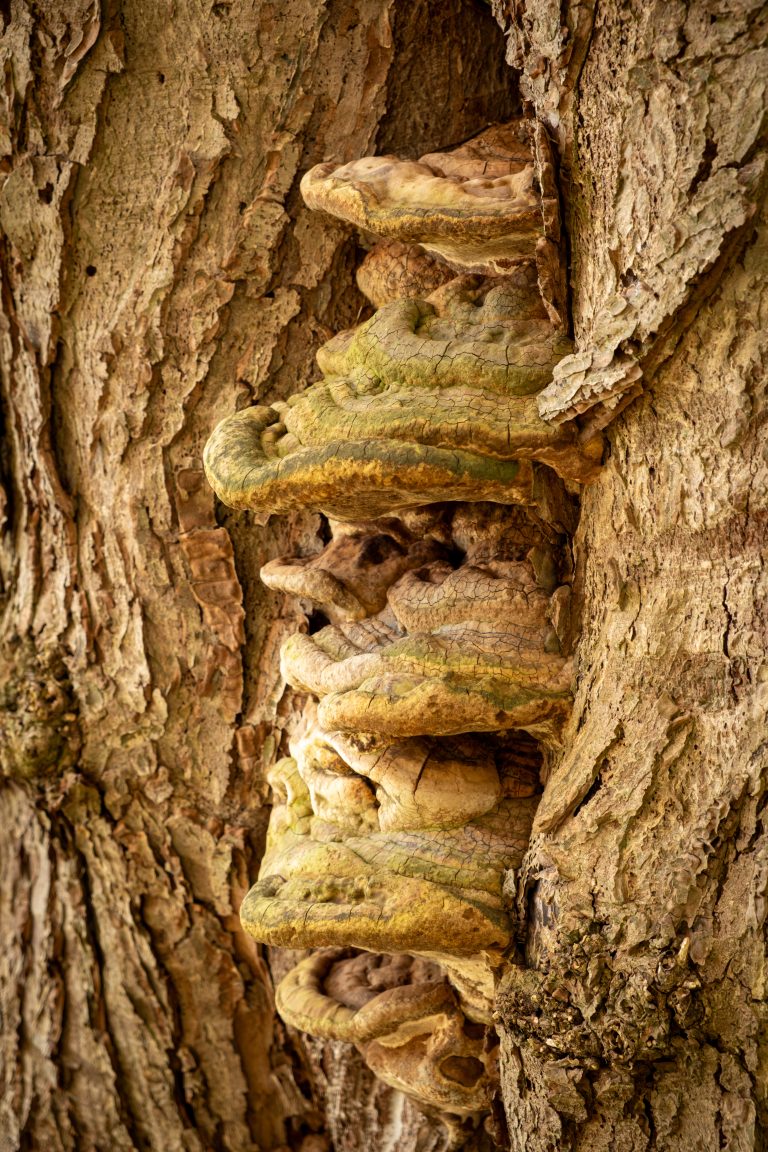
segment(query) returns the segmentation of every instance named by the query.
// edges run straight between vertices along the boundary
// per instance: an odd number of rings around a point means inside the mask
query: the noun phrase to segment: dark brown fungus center
[[[473,1087],[480,1079],[485,1070],[481,1061],[474,1057],[453,1055],[444,1059],[440,1065],[440,1071],[445,1078],[469,1088]]]

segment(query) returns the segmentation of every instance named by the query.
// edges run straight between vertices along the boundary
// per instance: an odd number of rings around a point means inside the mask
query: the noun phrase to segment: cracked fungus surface
[[[542,736],[558,727],[569,709],[571,668],[561,656],[543,651],[536,630],[517,626],[482,629],[465,623],[401,637],[378,622],[365,621],[357,625],[332,626],[310,637],[296,636],[287,641],[281,653],[281,668],[289,684],[320,696],[319,718],[323,727],[397,735],[445,735],[467,731],[493,731],[503,728],[522,728]]]
[[[424,300],[412,299],[386,305],[361,327],[333,338],[317,354],[325,378],[283,404],[245,409],[219,424],[206,446],[205,465],[210,482],[225,504],[261,512],[285,512],[298,505],[348,519],[375,517],[447,499],[483,500],[527,504],[534,502],[532,461],[547,464],[566,479],[587,480],[595,476],[602,448],[599,439],[581,445],[575,428],[552,428],[537,414],[536,395],[551,378],[554,365],[571,346],[550,322],[539,296],[533,269],[525,265],[507,277],[481,281],[474,277],[458,277]]]
[[[449,504],[370,524],[332,524],[332,538],[321,554],[303,561],[283,558],[267,567],[276,584],[311,597],[339,620],[312,635],[296,634],[282,648],[282,669],[288,682],[319,699],[305,708],[305,731],[291,743],[291,754],[269,776],[276,796],[260,878],[242,908],[243,922],[259,940],[309,947],[326,944],[470,957],[507,948],[515,930],[502,894],[504,871],[520,866],[540,793],[538,748],[529,731],[542,742],[555,741],[570,704],[570,667],[549,618],[551,596],[557,587],[557,531],[525,510],[489,504]]]
[[[380,241],[369,253],[356,271],[356,283],[363,294],[377,309],[393,301],[412,297],[424,298],[455,277],[455,271],[442,262],[431,257],[417,245],[403,243],[399,241]]]
[[[535,810],[535,800],[519,803],[514,814],[517,827],[483,827],[482,818],[460,829],[391,832],[324,840],[316,837],[335,835],[318,820],[302,834],[293,827],[286,827],[265,858],[261,878],[247,896],[241,913],[245,925],[253,924],[261,941],[289,947],[316,947],[334,943],[369,949],[445,953],[473,957],[483,950],[499,954],[510,944],[512,927],[502,901],[501,876],[503,869],[520,865]],[[451,924],[451,942],[446,946],[446,925]]]
[[[381,951],[433,952],[472,956],[482,949],[499,951],[509,943],[512,926],[502,898],[503,872],[519,865],[526,847],[540,791],[535,766],[500,746],[471,736],[447,740],[423,738],[393,740],[328,733],[316,728],[292,745],[292,756],[278,763],[269,775],[275,798],[260,878],[243,905],[242,920],[262,941],[294,947],[342,945]]]

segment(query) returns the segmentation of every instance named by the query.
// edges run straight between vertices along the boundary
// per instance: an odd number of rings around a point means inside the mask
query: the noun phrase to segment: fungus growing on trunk
[[[490,1108],[492,1097],[498,1086],[498,1041],[492,1028],[476,1019],[467,1018],[457,995],[436,963],[405,954],[386,955],[362,953],[356,955],[345,949],[324,949],[300,962],[276,987],[276,1006],[284,1021],[316,1037],[354,1042],[378,1077],[423,1105],[461,1117],[480,1116]]]
[[[497,619],[492,622],[472,619],[472,603],[464,598],[465,621],[403,635],[378,618],[353,624],[329,626],[311,636],[295,635],[282,646],[280,668],[289,684],[320,697],[319,718],[324,729],[369,732],[391,736],[446,735],[470,731],[482,732],[520,728],[547,742],[555,741],[571,707],[570,687],[572,675],[571,663],[561,655],[554,631],[545,619],[545,603],[539,603],[540,617],[533,623]],[[515,581],[497,579],[501,595]],[[466,596],[478,587],[468,572]],[[520,597],[512,593],[508,598],[519,606]],[[460,612],[454,599],[452,609]]]
[[[301,190],[308,207],[325,211],[387,239],[417,244],[444,260],[454,269],[495,275],[508,272],[522,261],[536,260],[542,240],[558,244],[560,235],[558,198],[552,172],[552,153],[543,128],[526,119],[495,126],[450,152],[426,154],[417,161],[402,160],[395,156],[365,157],[340,166],[330,163],[317,165],[302,178]]]
[[[539,417],[535,395],[550,381],[554,365],[571,345],[549,322],[529,267],[523,266],[507,277],[487,280],[459,276],[424,300],[404,300],[387,305],[360,327],[333,338],[317,354],[326,378],[280,405],[245,409],[219,423],[205,449],[205,466],[211,484],[225,504],[264,513],[285,512],[299,506],[346,519],[366,519],[446,499],[481,500],[528,504],[535,503],[533,461],[545,463],[566,480],[586,482],[596,477],[603,447],[599,436],[583,444],[574,425],[554,429]]]
[[[574,485],[591,481],[599,470],[603,441],[570,423],[555,428],[540,417],[537,400],[572,345],[565,335],[557,205],[551,159],[544,129],[519,123],[492,129],[450,153],[425,156],[417,163],[370,158],[336,170],[321,165],[304,180],[305,198],[386,238],[365,260],[358,281],[379,310],[363,323],[330,339],[317,353],[323,379],[281,404],[246,409],[221,422],[206,445],[205,468],[223,502],[264,515],[304,508],[331,516],[331,540],[319,555],[273,559],[262,571],[264,583],[320,605],[331,625],[288,638],[280,655],[284,678],[310,696],[286,757],[267,773],[275,796],[260,875],[241,906],[242,924],[256,940],[275,946],[328,949],[302,962],[277,990],[282,1017],[313,1035],[353,1041],[377,1075],[420,1102],[462,1119],[487,1112],[496,1079],[496,1043],[490,1025],[495,973],[518,941],[520,903],[511,896],[510,877],[526,854],[549,757],[572,707],[569,610],[572,564],[565,540],[575,521]]]
[[[459,957],[465,978],[478,987],[488,978],[490,956],[499,956],[512,940],[513,924],[502,894],[505,870],[520,866],[540,795],[536,764],[499,741],[464,736],[453,740],[418,739],[394,741],[327,734],[312,727],[305,737],[291,744],[292,757],[278,763],[269,775],[275,798],[259,879],[244,901],[240,914],[245,928],[259,941],[290,947],[348,946],[376,951],[420,953],[448,962]]]

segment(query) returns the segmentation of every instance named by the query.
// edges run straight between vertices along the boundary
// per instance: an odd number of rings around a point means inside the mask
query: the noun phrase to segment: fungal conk
[[[491,1026],[464,1004],[438,964],[403,954],[385,955],[324,948],[304,960],[277,986],[276,1007],[285,1021],[317,1037],[344,1040],[355,1044],[377,1076],[422,1104],[463,1118],[481,1115],[489,1109],[498,1079],[498,1042]]]
[[[476,1119],[488,1111],[495,1088],[497,1046],[490,1028],[494,972],[514,950],[522,929],[508,895],[508,875],[523,862],[549,756],[559,745],[571,707],[570,536],[577,514],[576,493],[599,472],[600,435],[585,437],[572,422],[554,426],[540,418],[537,399],[572,346],[566,335],[559,220],[551,154],[543,128],[521,121],[493,128],[450,152],[430,154],[415,162],[380,156],[312,169],[301,183],[306,202],[381,237],[359,269],[358,284],[377,309],[365,322],[330,339],[317,354],[323,378],[281,404],[246,409],[220,422],[205,450],[208,479],[224,503],[264,515],[306,508],[330,516],[330,541],[319,555],[272,560],[262,571],[264,583],[323,611],[328,626],[288,638],[280,654],[284,680],[310,697],[285,757],[269,770],[274,800],[262,870],[240,911],[244,926],[259,942],[320,950],[301,962],[278,987],[277,1007],[287,1022],[314,1035],[351,1041],[380,1078],[447,1116]]]

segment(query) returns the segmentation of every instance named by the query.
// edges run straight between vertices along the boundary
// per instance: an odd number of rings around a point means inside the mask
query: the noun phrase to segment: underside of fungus
[[[300,962],[282,981],[276,991],[276,1007],[286,1022],[316,1037],[341,1040],[356,1044],[370,1066],[382,1080],[429,1107],[464,1117],[487,1111],[498,1082],[498,1043],[489,1025],[468,1018],[445,974],[436,963],[405,954],[386,955],[355,952],[343,949],[323,949]]]
[[[424,298],[455,277],[456,272],[444,263],[431,257],[417,245],[403,243],[399,241],[380,241],[366,256],[356,273],[357,286],[365,297],[377,308],[397,300],[409,298]]]
[[[372,524],[331,521],[333,540],[319,555],[310,558],[282,557],[268,563],[261,569],[260,577],[267,586],[321,605],[332,622],[362,620],[385,609],[389,588],[406,572],[423,566],[448,555],[451,539],[442,514],[431,515],[425,509],[405,519],[383,518]]]

